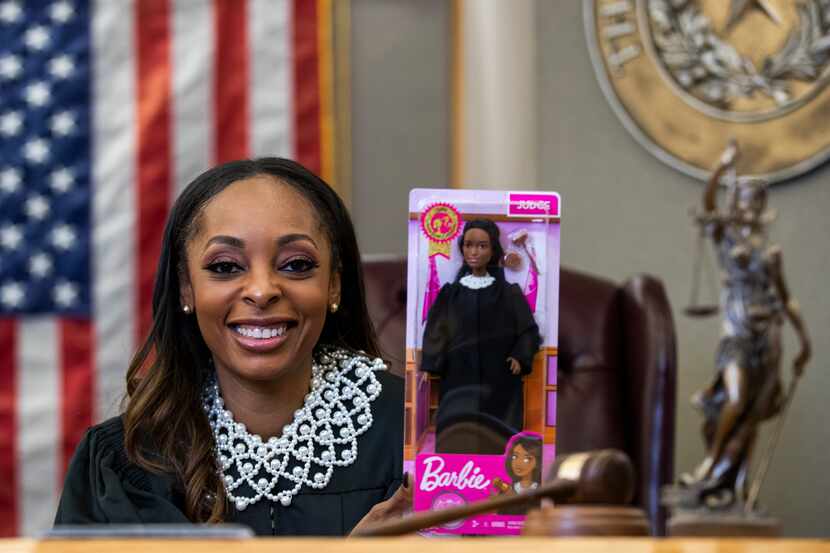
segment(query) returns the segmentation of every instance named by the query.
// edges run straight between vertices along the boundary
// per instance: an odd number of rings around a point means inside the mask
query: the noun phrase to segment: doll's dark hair
[[[193,522],[220,522],[226,514],[226,497],[224,487],[216,470],[212,433],[201,402],[202,387],[211,365],[211,355],[194,318],[181,310],[181,277],[186,274],[186,249],[189,242],[199,231],[205,206],[230,185],[256,176],[266,176],[293,189],[306,199],[330,246],[333,271],[341,274],[340,310],[327,315],[318,343],[337,345],[355,351],[363,350],[372,357],[379,355],[375,332],[366,307],[361,261],[354,229],[346,208],[335,192],[324,181],[296,162],[278,157],[229,162],[206,171],[188,185],[173,205],[165,228],[152,299],[152,325],[147,337],[133,358],[127,373],[127,395],[124,401],[125,448],[131,461],[150,471],[174,474],[182,485],[184,513]]]
[[[541,483],[542,465],[542,437],[530,434],[520,434],[509,441],[505,457],[505,470],[515,483],[517,477],[512,468],[511,458],[516,447],[520,445],[531,455],[535,458],[536,464],[532,476],[534,482]]]
[[[456,280],[473,271],[463,260],[463,248],[465,236],[468,231],[474,229],[484,230],[489,236],[492,251],[492,255],[487,267],[488,273],[500,280],[504,278],[504,271],[500,264],[504,256],[504,251],[500,241],[500,231],[498,226],[492,221],[488,219],[474,219],[466,222],[458,241],[458,246],[462,256],[462,264],[456,276]]]

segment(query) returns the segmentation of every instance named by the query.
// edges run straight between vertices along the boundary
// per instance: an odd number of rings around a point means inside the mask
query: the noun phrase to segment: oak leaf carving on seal
[[[789,107],[800,99],[792,92],[791,80],[818,84],[830,77],[830,0],[809,0],[797,4],[799,23],[794,26],[780,49],[765,58],[759,67],[716,32],[710,19],[704,14],[695,0],[648,0],[648,14],[652,37],[657,55],[676,83],[684,90],[699,100],[719,109],[728,109],[734,100],[760,94],[771,98],[779,108]]]

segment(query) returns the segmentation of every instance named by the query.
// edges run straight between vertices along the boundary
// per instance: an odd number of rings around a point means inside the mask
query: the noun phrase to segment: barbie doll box
[[[404,469],[414,474],[414,507],[416,511],[454,507],[500,495],[516,495],[538,487],[553,460],[555,449],[560,197],[554,192],[416,189],[410,193],[408,231],[408,279]],[[477,534],[517,534],[521,532],[526,506],[460,520],[429,530],[434,533]]]

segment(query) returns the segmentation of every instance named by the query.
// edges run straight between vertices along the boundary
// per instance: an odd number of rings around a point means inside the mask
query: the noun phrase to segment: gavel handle
[[[578,483],[572,480],[562,479],[555,479],[535,489],[514,495],[499,496],[469,504],[464,506],[421,513],[388,523],[379,524],[354,532],[352,536],[366,537],[403,535],[422,530],[479,514],[497,511],[504,508],[518,506],[537,501],[546,497],[556,501],[563,501],[575,493],[577,489]]]

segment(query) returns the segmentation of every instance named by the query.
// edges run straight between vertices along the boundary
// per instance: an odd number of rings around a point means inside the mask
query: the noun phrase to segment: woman
[[[458,243],[464,260],[454,282],[443,286],[429,313],[423,339],[421,370],[440,377],[441,396],[436,419],[436,451],[447,453],[461,452],[501,454],[509,437],[523,429],[523,399],[522,376],[531,373],[533,357],[540,345],[539,331],[519,285],[507,283],[499,263],[503,256],[497,224],[481,219],[468,221]],[[476,436],[463,429],[470,425],[474,425]]]
[[[360,521],[378,520],[401,512],[408,503],[408,490],[398,489],[402,479],[402,383],[384,371],[365,304],[360,257],[351,221],[340,199],[323,181],[295,162],[273,158],[228,163],[203,173],[186,188],[173,206],[166,227],[153,297],[153,323],[150,333],[128,369],[124,414],[89,430],[71,461],[55,524],[120,523],[235,522],[250,526],[257,534],[346,534]]]

